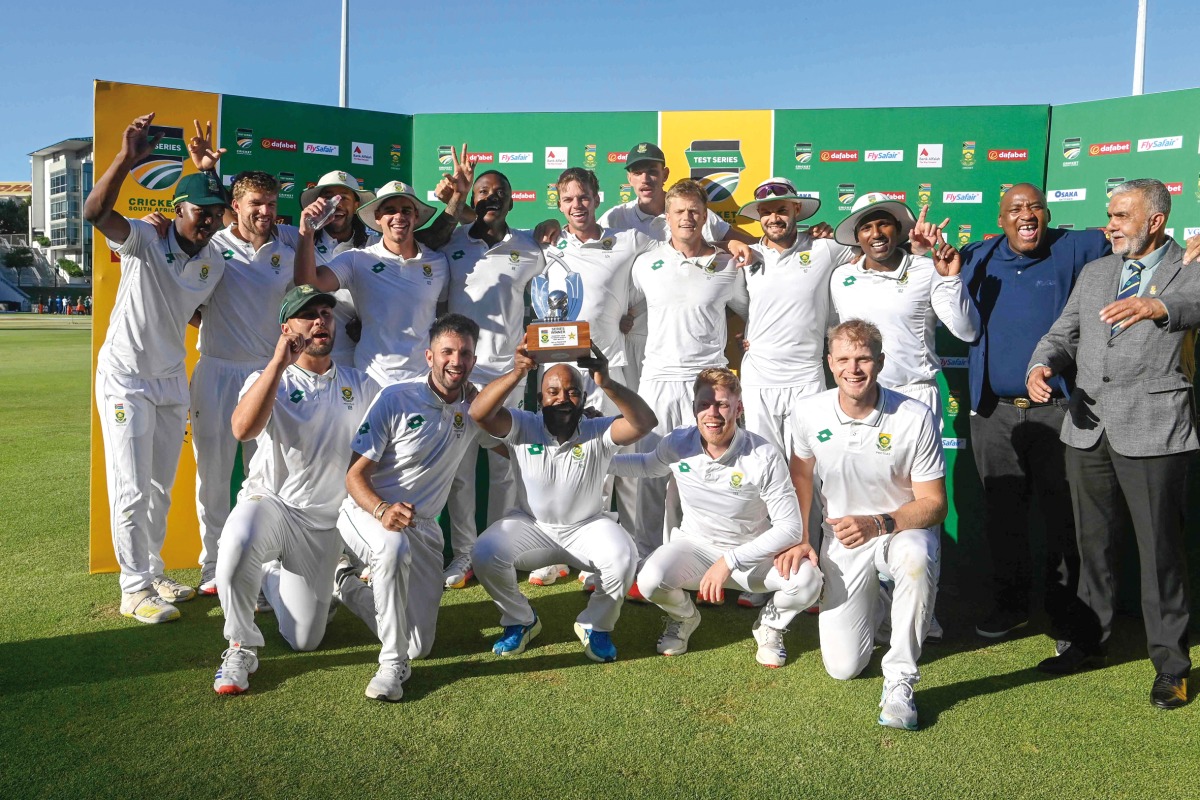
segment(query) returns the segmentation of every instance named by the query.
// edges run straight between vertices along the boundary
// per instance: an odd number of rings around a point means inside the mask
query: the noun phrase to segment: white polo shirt
[[[293,284],[295,254],[293,248],[276,235],[259,248],[237,236],[231,226],[216,233],[211,240],[225,261],[225,276],[201,311],[202,317],[197,347],[202,355],[244,363],[265,364],[273,354],[280,335],[278,311],[284,296]]]
[[[808,232],[798,232],[794,245],[781,253],[762,241],[751,246],[762,261],[761,266],[744,269],[750,304],[745,337],[750,345],[743,358],[740,377],[744,387],[787,387],[823,382],[822,357],[830,313],[830,277],[834,269],[851,258],[855,250],[828,239],[814,239]]]
[[[188,256],[180,247],[174,227],[165,238],[160,238],[154,227],[139,219],[128,219],[130,234],[121,245],[109,240],[106,244],[121,257],[119,285],[104,342],[98,354],[98,366],[111,372],[149,380],[185,376],[186,328],[195,311],[208,300],[224,276],[225,261],[211,241],[194,256]]]
[[[791,419],[794,452],[802,459],[815,458],[825,516],[835,518],[851,515],[889,513],[914,499],[912,483],[941,479],[945,470],[940,438],[930,409],[922,403],[880,386],[879,398],[872,414],[861,420],[850,419],[841,409],[836,388],[802,399]],[[823,523],[824,530],[832,535],[830,524]]]
[[[884,386],[901,386],[935,379],[941,367],[935,348],[935,321],[940,319],[952,334],[963,341],[972,342],[978,337],[980,328],[979,315],[960,276],[945,278],[938,274],[931,259],[921,256],[906,255],[897,270],[886,272],[864,269],[865,258],[857,264],[844,264],[833,271],[830,286],[835,312],[842,321],[857,318],[874,323],[883,335],[884,366],[878,380]]]
[[[597,221],[602,227],[618,230],[630,229],[639,231],[649,238],[661,244],[670,241],[670,230],[665,213],[655,216],[644,213],[638,207],[637,200],[611,207]],[[705,240],[712,243],[724,240],[730,229],[730,224],[710,209],[702,231]],[[648,326],[644,306],[637,309],[630,335],[648,335]]]
[[[584,296],[578,319],[589,323],[591,338],[614,367],[625,366],[624,338],[619,328],[620,319],[630,308],[630,275],[635,258],[654,247],[654,242],[640,232],[632,230],[617,231],[604,228],[599,239],[582,242],[566,228],[556,242],[546,248],[546,269],[552,291],[559,288],[562,270],[556,266],[556,260],[562,260],[572,271],[580,274],[584,289]]]
[[[350,291],[362,322],[362,334],[355,352],[355,367],[368,372],[381,385],[424,375],[428,370],[424,354],[429,341],[429,329],[436,317],[438,304],[448,298],[449,267],[443,254],[418,248],[417,256],[408,259],[392,254],[381,241],[362,249],[352,249],[336,257],[327,264],[339,281],[341,287]]]
[[[478,428],[468,415],[469,403],[462,399],[447,404],[430,389],[427,377],[388,385],[382,389],[369,408],[353,440],[352,450],[378,463],[372,482],[376,492],[388,502],[407,502],[413,504],[416,516],[431,520],[437,516],[445,504],[453,478],[467,450],[476,446],[492,447],[497,441]]]
[[[480,334],[476,349],[477,362],[472,374],[474,383],[483,385],[510,371],[514,363],[514,352],[524,333],[525,290],[530,280],[545,270],[545,260],[541,247],[528,231],[510,229],[502,240],[493,247],[469,234],[470,226],[459,226],[441,252],[448,259],[450,274],[447,310],[467,316],[480,325]]]
[[[358,370],[334,366],[322,376],[291,364],[280,379],[268,421],[256,439],[257,445],[240,498],[262,490],[272,492],[288,505],[305,513],[313,528],[335,528],[340,503],[346,496],[346,467],[349,463],[352,440],[366,410],[379,390],[374,381]],[[241,400],[261,375],[260,370],[248,378],[238,396]]]
[[[703,368],[724,366],[728,363],[724,353],[727,336],[725,309],[727,305],[742,317],[746,317],[749,300],[743,271],[737,268],[729,254],[719,249],[713,254],[688,260],[670,244],[666,243],[639,257],[633,265],[634,295],[646,298],[649,337],[641,377],[641,381],[690,381]]]
[[[531,513],[539,524],[554,528],[569,528],[599,516],[603,512],[602,502],[603,484],[613,457],[621,448],[613,442],[610,430],[615,417],[581,419],[575,436],[560,444],[546,429],[541,414],[509,408],[513,425],[503,441],[509,446],[511,457],[523,484]]]
[[[715,461],[704,451],[699,430],[694,426],[677,428],[661,440],[653,453],[621,455],[614,458],[612,472],[618,476],[651,477],[673,474],[679,490],[683,513],[680,529],[684,537],[691,537],[729,550],[725,559],[732,569],[748,569],[803,540],[803,522],[787,465],[777,448],[757,434],[739,428],[725,453]]]

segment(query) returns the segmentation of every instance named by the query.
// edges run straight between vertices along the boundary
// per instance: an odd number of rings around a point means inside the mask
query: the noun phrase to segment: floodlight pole
[[[1148,0],[1139,0],[1134,62],[1132,95],[1143,95],[1144,83],[1144,72],[1146,25]]]
[[[342,0],[341,40],[340,63],[340,98],[339,105],[344,108],[348,107],[349,95],[349,65],[348,61],[349,43],[349,0]]]

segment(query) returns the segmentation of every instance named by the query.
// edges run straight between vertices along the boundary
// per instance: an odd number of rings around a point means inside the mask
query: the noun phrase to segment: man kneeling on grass
[[[224,528],[215,572],[225,619],[224,634],[230,643],[214,681],[214,690],[221,694],[241,694],[249,688],[249,677],[258,667],[257,649],[265,640],[253,620],[260,585],[276,615],[281,635],[297,651],[315,650],[323,637],[331,606],[334,568],[343,547],[336,526],[340,502],[346,497],[345,466],[349,461],[354,432],[378,388],[365,373],[332,364],[334,340],[333,296],[302,284],[285,294],[279,316],[282,333],[267,367],[248,378],[232,417],[232,431],[239,441],[258,440],[248,477]]]
[[[580,366],[590,368],[593,380],[621,414],[616,417],[583,418],[585,397],[580,373],[566,363],[547,368],[541,384],[541,409],[537,414],[503,406],[505,399],[537,366],[522,343],[517,349],[513,370],[488,384],[471,404],[470,414],[479,426],[508,445],[511,458],[525,492],[532,516],[517,512],[498,520],[483,533],[473,551],[474,571],[499,608],[504,632],[492,649],[498,655],[518,655],[541,630],[541,622],[518,587],[516,569],[529,570],[563,562],[595,574],[596,589],[574,627],[588,657],[597,662],[614,662],[617,653],[610,636],[636,572],[637,554],[632,537],[603,511],[603,483],[613,457],[620,448],[640,440],[656,426],[656,417],[644,400],[609,376],[607,358],[593,345],[594,358],[579,359]]]
[[[795,615],[817,602],[823,584],[815,552],[810,548],[786,461],[776,447],[763,438],[736,425],[742,411],[740,382],[727,368],[709,368],[700,372],[693,385],[695,425],[675,429],[660,441],[654,453],[619,455],[611,466],[614,474],[633,477],[657,477],[675,473],[683,512],[681,524],[647,559],[636,580],[642,596],[668,612],[668,623],[656,646],[659,653],[670,656],[686,653],[689,639],[700,623],[700,614],[685,590],[697,590],[700,600],[721,604],[725,587],[756,593],[776,593],[761,611],[752,631],[758,646],[756,661],[770,668],[783,667],[787,658],[782,635]]]

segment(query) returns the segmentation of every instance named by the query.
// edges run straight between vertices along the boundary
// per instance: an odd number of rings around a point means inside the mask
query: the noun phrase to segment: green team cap
[[[661,149],[653,143],[649,142],[640,142],[630,149],[627,156],[626,167],[627,170],[631,168],[636,164],[642,162],[649,162],[666,163],[665,155]]]
[[[331,294],[320,291],[310,284],[303,284],[290,289],[283,299],[280,310],[279,321],[281,325],[288,319],[295,317],[309,305],[318,302],[332,307],[336,306],[336,298]]]
[[[203,173],[195,173],[183,177],[176,185],[172,204],[186,202],[199,206],[228,205],[224,190],[217,179],[211,175]]]

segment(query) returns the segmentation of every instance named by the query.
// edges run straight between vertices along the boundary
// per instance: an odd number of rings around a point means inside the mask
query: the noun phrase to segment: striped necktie
[[[1141,276],[1144,265],[1139,261],[1135,260],[1128,265],[1132,272],[1130,276],[1121,288],[1116,298],[1117,301],[1137,296],[1140,288]],[[1110,336],[1115,336],[1123,327],[1119,324],[1112,324],[1110,331]]]

